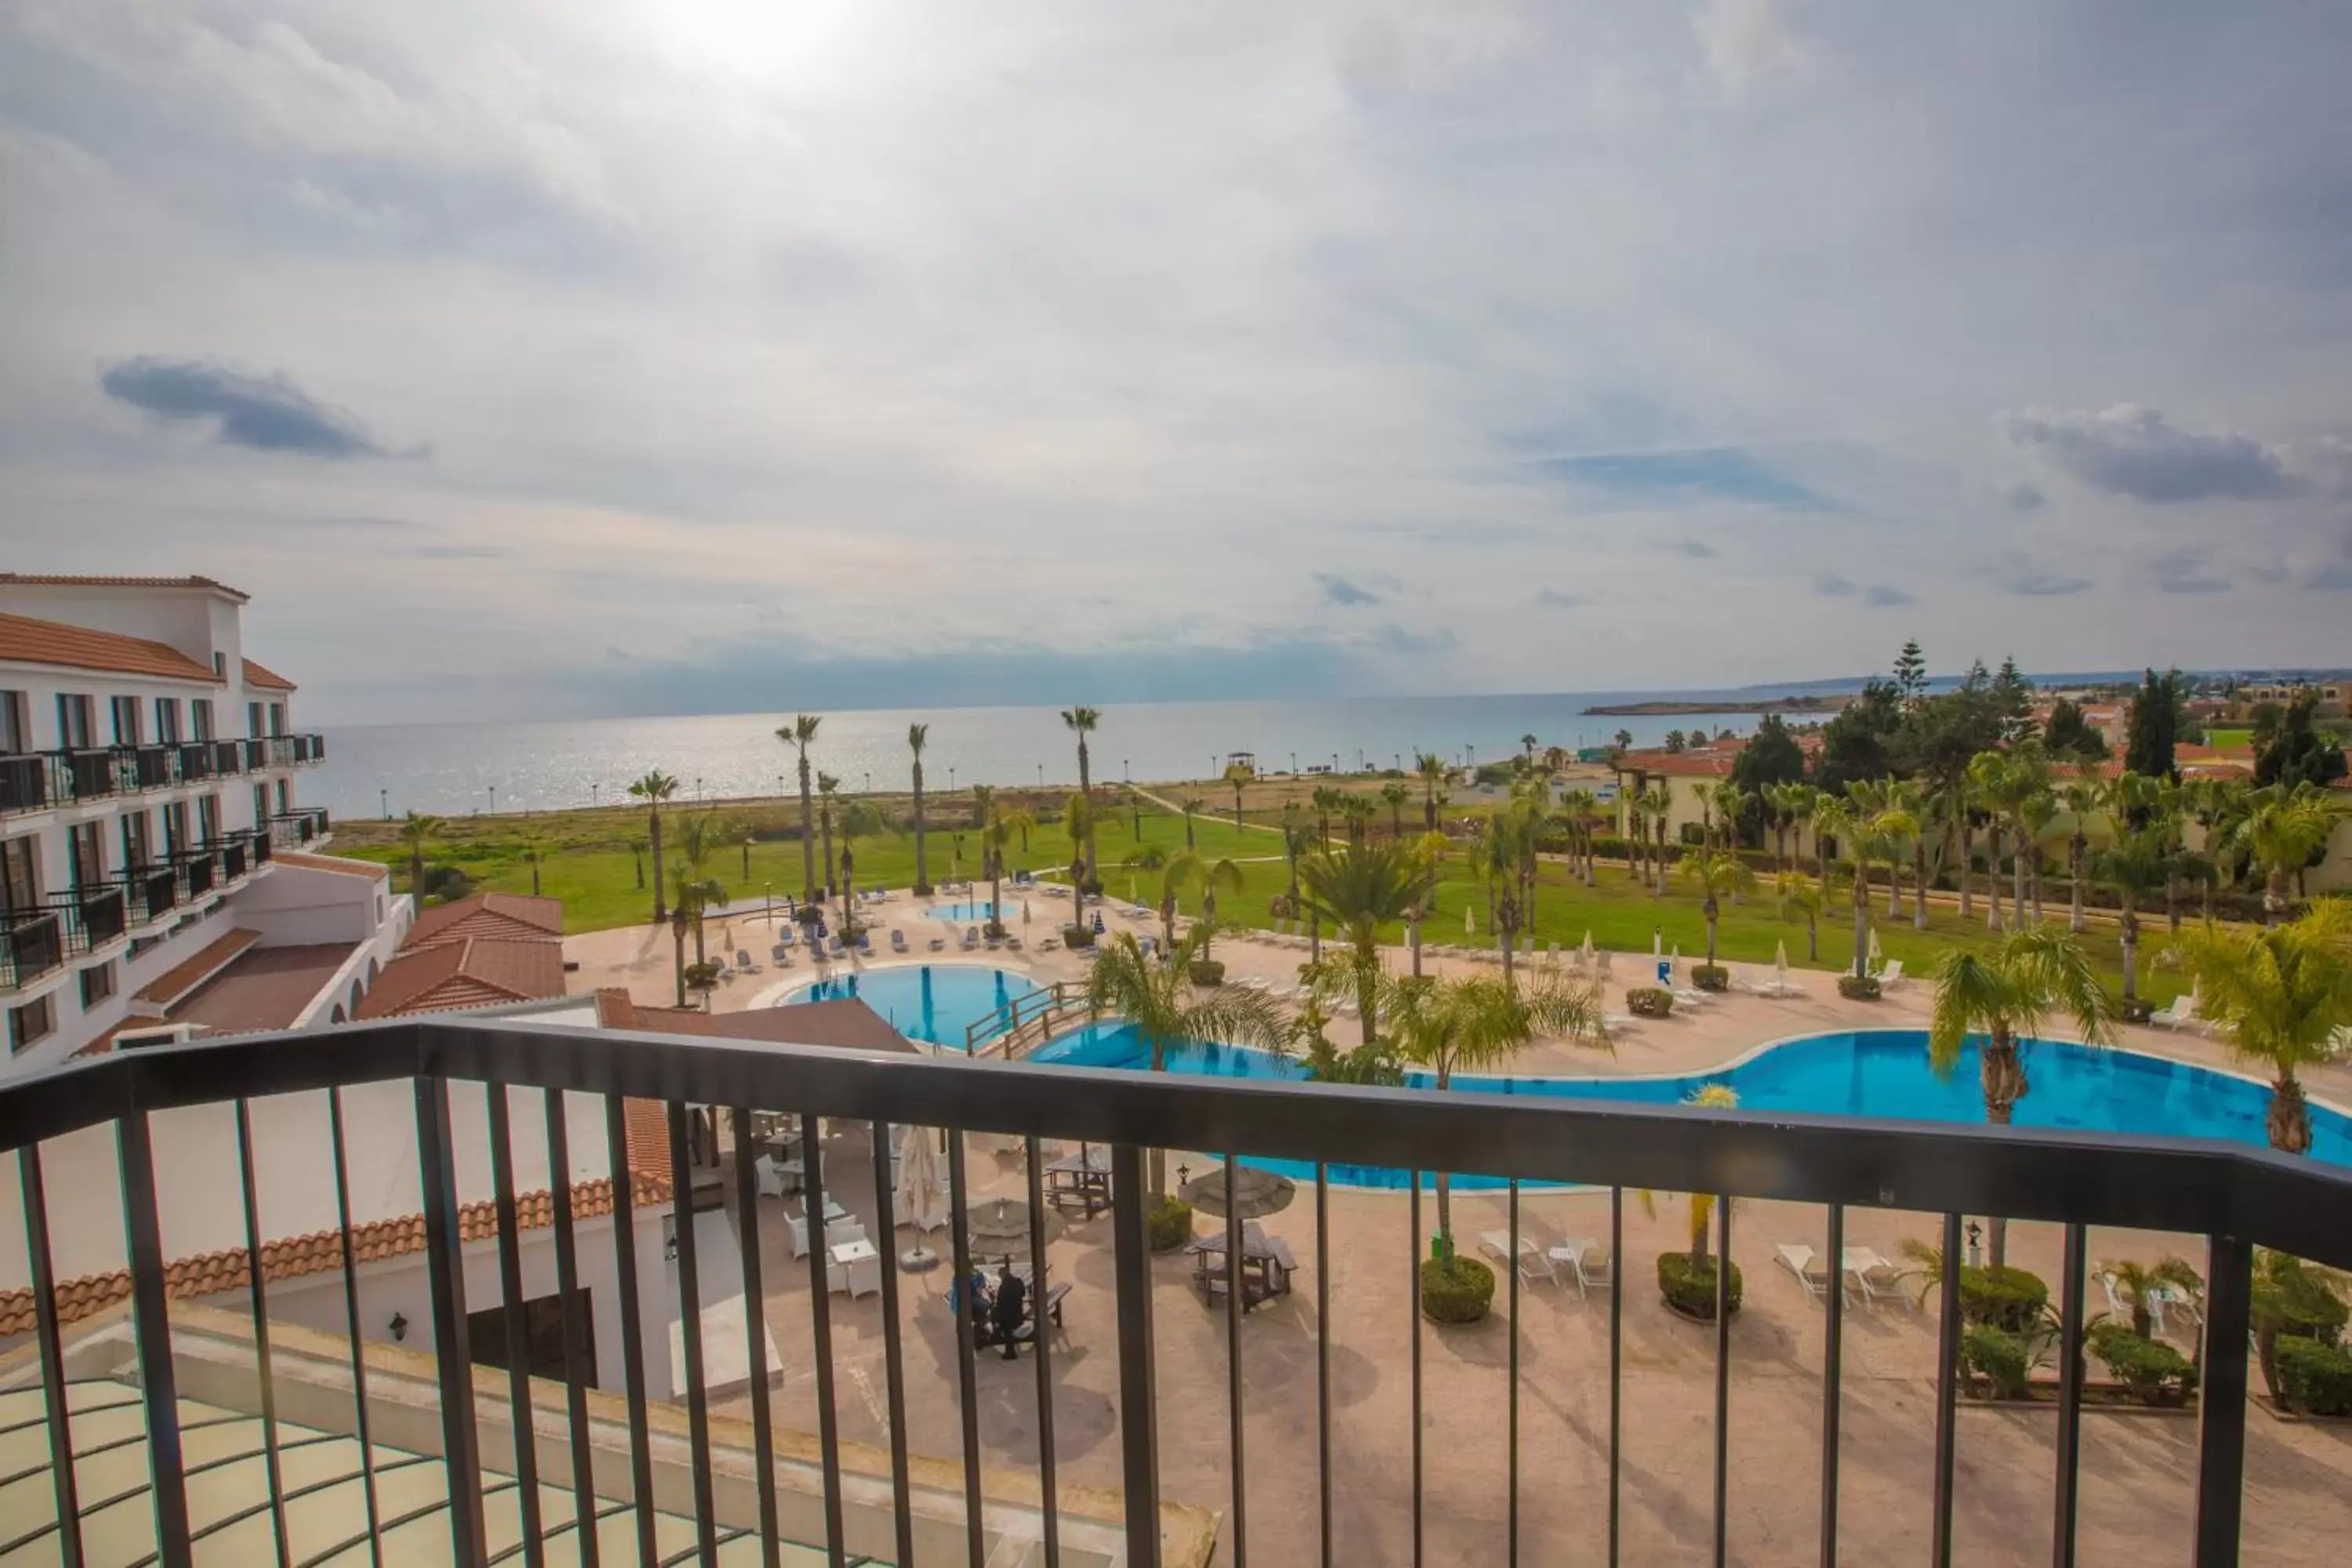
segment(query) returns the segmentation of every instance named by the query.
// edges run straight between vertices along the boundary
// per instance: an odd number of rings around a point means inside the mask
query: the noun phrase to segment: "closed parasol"
[[[1009,1198],[992,1198],[971,1206],[967,1216],[967,1232],[972,1252],[979,1257],[1027,1257],[1032,1238],[1032,1209],[1026,1202]],[[1040,1218],[1043,1239],[1049,1244],[1059,1237],[1066,1227],[1059,1215],[1048,1208]]]

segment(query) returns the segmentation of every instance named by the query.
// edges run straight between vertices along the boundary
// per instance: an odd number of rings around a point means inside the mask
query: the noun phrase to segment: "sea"
[[[303,800],[348,819],[417,811],[437,816],[564,809],[625,801],[626,783],[656,767],[681,779],[681,799],[752,798],[793,790],[794,752],[775,737],[789,712],[553,721],[326,727],[327,761],[300,785]],[[1627,717],[1588,714],[1587,708],[1635,702],[1734,700],[1731,694],[1650,692],[1176,702],[1106,706],[1089,743],[1095,781],[1206,784],[1221,779],[1230,755],[1248,752],[1262,773],[1407,767],[1416,752],[1432,751],[1465,766],[1519,752],[1524,735],[1572,750],[1607,745],[1621,728],[1647,746],[1675,729],[1748,732],[1758,716],[1733,710]],[[841,779],[845,792],[903,791],[909,782],[908,725],[927,722],[926,789],[950,790],[978,784],[1073,786],[1076,780],[1076,742],[1053,706],[827,711],[810,753],[813,765]]]

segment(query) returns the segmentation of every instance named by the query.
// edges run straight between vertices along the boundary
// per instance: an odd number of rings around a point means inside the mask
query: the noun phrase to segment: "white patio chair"
[[[1558,1286],[1562,1284],[1553,1259],[1529,1237],[1523,1235],[1517,1238],[1516,1265],[1522,1279],[1529,1283],[1540,1281]],[[1510,1233],[1497,1230],[1481,1233],[1480,1249],[1508,1267],[1514,1260]]]
[[[1829,1284],[1829,1274],[1825,1264],[1810,1247],[1802,1244],[1779,1244],[1776,1248],[1777,1258],[1794,1275],[1811,1299],[1825,1301]]]

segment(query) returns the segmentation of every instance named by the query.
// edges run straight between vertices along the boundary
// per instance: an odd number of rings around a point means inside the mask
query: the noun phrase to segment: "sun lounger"
[[[934,937],[929,940],[929,950],[935,952],[944,951],[946,944],[945,938]]]
[[[780,941],[772,947],[772,962],[781,966],[789,963],[791,949]]]
[[[1523,1235],[1517,1238],[1517,1265],[1520,1277],[1530,1284],[1540,1281],[1558,1286],[1562,1284],[1554,1259],[1530,1238]],[[1481,1233],[1480,1248],[1496,1260],[1508,1265],[1513,1261],[1512,1238],[1507,1231],[1497,1230]]]
[[[1920,1302],[1912,1296],[1906,1284],[1908,1276],[1869,1247],[1851,1247],[1844,1249],[1843,1259],[1845,1274],[1866,1305],[1875,1306],[1883,1300],[1897,1300],[1916,1313]]]
[[[1890,990],[1905,983],[1906,978],[1904,973],[1904,963],[1899,959],[1890,959],[1885,964],[1878,976],[1882,990]]]
[[[1592,1289],[1609,1289],[1613,1288],[1613,1261],[1606,1247],[1590,1237],[1571,1237],[1550,1248],[1548,1255],[1556,1264],[1563,1264],[1569,1268],[1581,1297],[1588,1297]]]
[[[904,931],[893,927],[890,932],[890,948],[895,952],[903,953],[908,952],[908,945]]]
[[[754,963],[748,950],[738,950],[735,958],[736,968],[741,973],[753,973],[760,972],[760,966]]]
[[[1048,936],[1040,941],[1038,947],[1039,952],[1047,952],[1057,951],[1062,946],[1059,937]]]
[[[2151,1025],[2177,1030],[2186,1024],[2193,1025],[2200,1024],[2198,999],[2193,992],[2177,999],[2171,1008],[2155,1010],[2149,1015],[2148,1021]]]
[[[1632,1014],[1617,1013],[1604,1013],[1602,1020],[1604,1029],[1612,1033],[1628,1031],[1637,1028],[1641,1022],[1639,1017]]]
[[[1829,1272],[1825,1263],[1810,1247],[1802,1244],[1779,1244],[1776,1248],[1778,1258],[1797,1279],[1811,1299],[1825,1300],[1830,1283]]]

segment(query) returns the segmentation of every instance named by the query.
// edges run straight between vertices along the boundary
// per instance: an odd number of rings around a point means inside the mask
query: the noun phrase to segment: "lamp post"
[[[388,804],[388,788],[380,787],[380,816],[384,820],[389,821],[390,817]]]
[[[1294,749],[1289,754],[1291,762],[1290,770],[1291,773],[1295,775],[1298,772],[1297,762],[1297,754]]]
[[[1043,765],[1041,761],[1036,766],[1039,788],[1042,790],[1043,786]]]
[[[490,814],[496,816],[496,784],[488,785],[488,791]]]
[[[599,784],[592,780],[592,810],[599,806]]]

